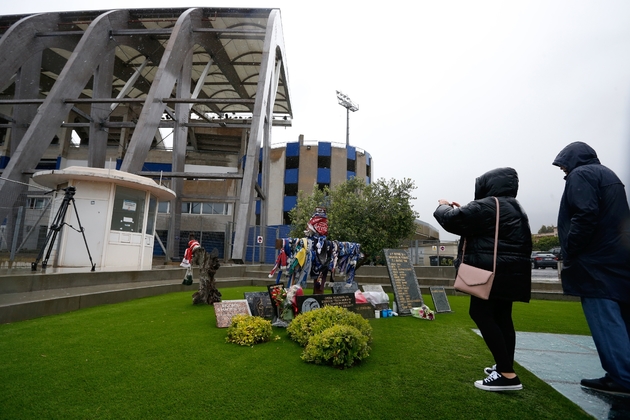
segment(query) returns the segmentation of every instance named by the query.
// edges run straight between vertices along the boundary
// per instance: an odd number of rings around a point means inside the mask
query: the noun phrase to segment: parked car
[[[555,255],[548,252],[533,252],[530,259],[532,267],[532,269],[538,269],[540,268],[544,269],[548,267],[552,268],[557,269],[558,265],[558,259]]]
[[[562,259],[561,250],[561,248],[559,247],[554,247],[549,250],[548,253],[550,253],[554,255],[560,260]]]

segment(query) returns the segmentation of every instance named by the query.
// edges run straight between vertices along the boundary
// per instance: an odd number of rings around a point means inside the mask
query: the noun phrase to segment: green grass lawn
[[[404,317],[369,320],[374,329],[371,356],[357,366],[344,370],[304,363],[300,358],[302,348],[287,338],[285,329],[273,329],[279,340],[251,347],[225,343],[226,329],[217,329],[213,306],[192,306],[190,292],[182,292],[98,307],[0,326],[0,418],[5,419],[288,419],[543,419],[547,418],[588,419],[588,415],[548,385],[517,365],[516,369],[524,385],[522,392],[492,393],[475,389],[473,382],[484,377],[482,369],[494,363],[482,339],[470,329],[476,327],[467,314],[468,298],[448,296],[453,313],[437,314],[435,322]],[[533,301],[529,304],[515,304],[514,318],[517,331],[590,334],[578,302]],[[266,288],[241,287],[221,290],[225,299],[243,299],[244,291],[262,291]],[[424,300],[433,308],[430,295]]]

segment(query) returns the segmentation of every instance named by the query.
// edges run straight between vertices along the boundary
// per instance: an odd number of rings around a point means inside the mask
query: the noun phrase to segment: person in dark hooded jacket
[[[490,171],[477,178],[475,188],[475,200],[464,206],[442,199],[438,200],[439,205],[433,214],[437,221],[447,231],[461,236],[459,243],[458,256],[455,262],[456,268],[461,264],[463,240],[466,239],[465,262],[470,265],[491,271],[493,270],[496,215],[496,203],[493,197],[499,198],[499,230],[495,276],[489,299],[485,300],[471,295],[469,314],[478,327],[495,361],[495,365],[484,369],[487,379],[475,381],[476,388],[491,391],[518,390],[522,389],[522,385],[513,368],[516,342],[516,335],[512,319],[512,306],[514,301],[529,302],[531,294],[531,272],[530,257],[532,249],[532,241],[528,217],[515,198],[518,190],[518,174],[513,168],[499,168]]]
[[[565,172],[565,189],[561,199],[558,217],[558,232],[563,260],[561,275],[564,294],[579,296],[603,369],[607,372],[604,377],[596,379],[582,379],[581,384],[586,387],[615,394],[630,394],[630,210],[624,186],[613,171],[601,164],[594,149],[584,142],[574,142],[565,147],[553,161],[553,165],[558,166]]]

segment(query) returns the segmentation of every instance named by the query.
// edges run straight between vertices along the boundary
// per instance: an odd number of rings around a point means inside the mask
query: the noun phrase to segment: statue
[[[221,302],[221,294],[216,287],[216,284],[214,276],[220,266],[218,255],[218,251],[215,247],[211,253],[206,252],[206,251],[202,246],[196,248],[192,253],[192,263],[200,266],[200,271],[199,290],[192,295],[193,304],[205,303],[211,305],[215,302]]]

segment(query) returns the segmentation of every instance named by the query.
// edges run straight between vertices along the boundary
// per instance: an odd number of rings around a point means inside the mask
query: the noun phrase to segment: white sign
[[[257,236],[257,242],[258,244],[262,244],[263,242],[263,237],[261,236]]]

